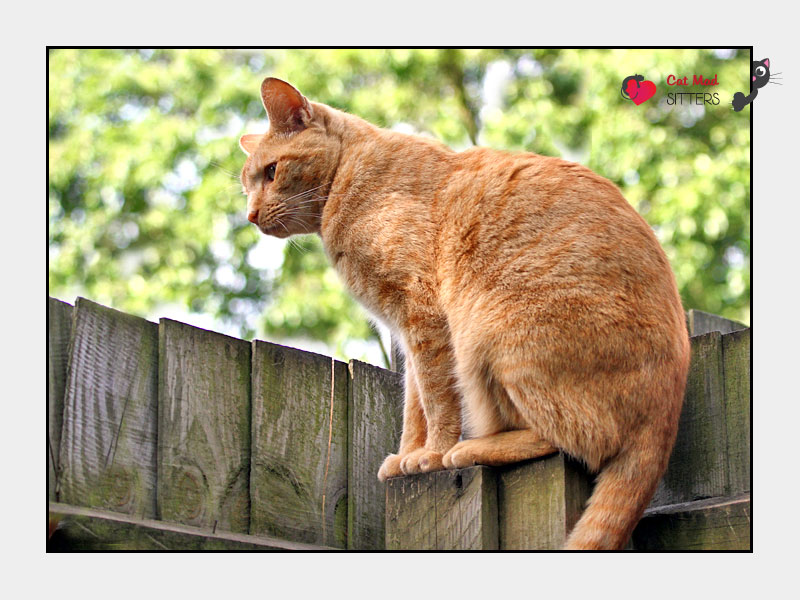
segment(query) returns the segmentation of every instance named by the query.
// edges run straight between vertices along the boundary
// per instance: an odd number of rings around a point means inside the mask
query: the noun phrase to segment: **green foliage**
[[[236,142],[241,133],[265,131],[266,119],[257,90],[267,74],[288,80],[310,98],[349,111],[382,126],[432,135],[459,149],[475,144],[561,156],[582,162],[621,187],[626,197],[655,229],[670,258],[686,308],[697,308],[749,323],[750,282],[749,109],[735,114],[728,105],[734,92],[748,89],[749,54],[700,50],[405,50],[289,50],[273,51],[193,50],[56,50],[49,53],[49,294],[68,299],[80,294],[129,312],[157,317],[165,305],[206,314],[243,337],[300,338],[323,341],[340,357],[355,352],[347,341],[379,339],[362,310],[347,295],[325,259],[318,239],[310,235],[290,244],[264,239],[245,219],[245,203],[237,178],[243,159]],[[641,72],[660,88],[653,99],[639,107],[619,96],[621,80]],[[718,92],[720,105],[667,105],[665,93],[680,91]],[[718,76],[719,87],[678,89],[664,85],[668,74]]]

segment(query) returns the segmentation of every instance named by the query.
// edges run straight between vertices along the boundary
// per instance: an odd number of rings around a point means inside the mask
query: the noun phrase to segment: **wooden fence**
[[[397,449],[402,426],[402,375],[354,360],[346,364],[327,357],[261,341],[248,342],[164,318],[157,324],[79,298],[74,307],[50,297],[48,305],[48,496],[51,527],[57,526],[48,549],[254,549],[271,550],[490,549],[557,549],[579,516],[591,489],[591,479],[578,464],[560,454],[499,469],[480,467],[394,479],[381,484],[375,475],[385,455]],[[679,436],[668,473],[631,542],[634,549],[750,549],[750,329],[718,317],[690,310],[693,359]]]

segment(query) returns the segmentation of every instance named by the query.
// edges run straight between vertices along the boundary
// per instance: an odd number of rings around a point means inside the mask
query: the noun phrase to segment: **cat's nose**
[[[248,213],[248,220],[252,223],[257,224],[258,218],[258,210],[253,210]]]

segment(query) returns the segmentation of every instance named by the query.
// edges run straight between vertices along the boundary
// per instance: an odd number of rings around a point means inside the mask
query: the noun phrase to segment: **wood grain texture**
[[[515,550],[540,550],[562,548],[570,531],[581,516],[592,489],[592,478],[581,465],[562,454],[557,454],[549,457],[508,466],[498,470],[499,537],[500,549]]]
[[[722,335],[722,343],[727,439],[728,483],[726,494],[730,495],[750,491],[751,483],[751,364],[751,329],[746,329]]]
[[[74,309],[73,334],[65,395],[64,415],[59,461],[60,499],[70,504],[101,508],[148,517],[155,517],[158,328],[154,323],[78,298]]]
[[[442,471],[435,474],[437,496],[436,511],[436,527],[437,549],[446,550],[498,550],[498,525],[497,486],[495,474],[491,468],[480,466],[465,469]]]
[[[497,486],[493,470],[488,467],[478,466],[470,468],[389,479],[386,483],[386,549],[393,550],[489,550],[498,548]]]
[[[696,336],[708,333],[713,331],[717,331],[724,334],[747,328],[747,326],[739,322],[733,321],[717,315],[701,311],[694,309],[690,309],[687,313],[688,328],[691,336]]]
[[[49,507],[49,517],[58,521],[58,529],[48,543],[48,552],[71,551],[132,551],[145,550],[166,551],[305,551],[336,550],[333,548],[310,545],[273,538],[220,531],[215,532],[190,526],[148,519],[135,519],[107,511],[87,509],[52,502]]]
[[[158,494],[158,514],[161,519],[195,526],[242,533],[247,533],[249,528],[250,407],[250,376],[251,346],[248,342],[167,319],[161,319],[159,327]]]
[[[356,361],[351,361],[349,365],[350,378],[348,396],[348,527],[347,544],[350,549],[368,550],[385,548],[385,485],[378,481],[377,473],[386,455],[398,449],[402,430],[403,394],[403,379],[401,374]]]
[[[347,430],[348,374],[347,365],[324,356],[255,340],[253,347],[253,388],[251,489],[252,503],[251,534],[264,534],[290,540],[343,548],[347,546]]]
[[[57,499],[58,480],[57,475],[59,450],[63,420],[64,399],[72,322],[72,305],[53,298],[48,297],[48,370],[47,374],[48,392],[48,500],[53,501]]]
[[[676,442],[664,477],[659,485],[650,506],[654,507],[725,495],[728,480],[726,415],[721,333],[714,331],[691,338],[692,355],[683,409],[681,414]]]
[[[633,547],[637,550],[736,550],[750,551],[751,547],[751,506],[749,493],[734,497],[711,499],[652,509],[648,509],[633,534]]]

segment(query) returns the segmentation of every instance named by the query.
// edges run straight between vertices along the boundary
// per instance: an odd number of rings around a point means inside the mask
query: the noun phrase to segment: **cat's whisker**
[[[772,81],[768,82],[768,83],[776,85],[783,85],[782,83],[774,82],[775,81]]]
[[[316,202],[327,199],[327,196],[318,196],[314,198],[301,200],[301,201],[296,203],[296,205],[308,204],[314,202]]]
[[[292,202],[291,205],[293,206],[297,206],[308,205],[320,201],[321,197],[316,197],[312,198],[302,199],[300,201]]]
[[[235,179],[239,180],[240,175],[229,170],[224,167],[219,163],[215,161],[209,161],[209,165],[213,166],[220,170],[224,173]]]
[[[327,200],[327,197],[319,197],[321,198],[316,198],[312,200],[308,200],[290,204],[288,208],[308,208],[312,207],[316,203]]]
[[[309,225],[300,218],[290,214],[285,214],[284,217],[290,220],[290,222],[295,223],[299,225],[304,226]]]
[[[329,182],[304,191],[299,193],[284,200],[284,203],[296,198],[311,194],[312,192],[324,187],[330,183]]]
[[[315,217],[320,216],[316,213],[300,212],[286,212],[288,213],[284,213],[288,216],[292,216],[298,218],[302,218]]]
[[[277,218],[275,218],[275,222],[279,224],[285,229],[288,234],[290,234],[289,230],[288,229],[284,223],[283,223],[279,217]]]

